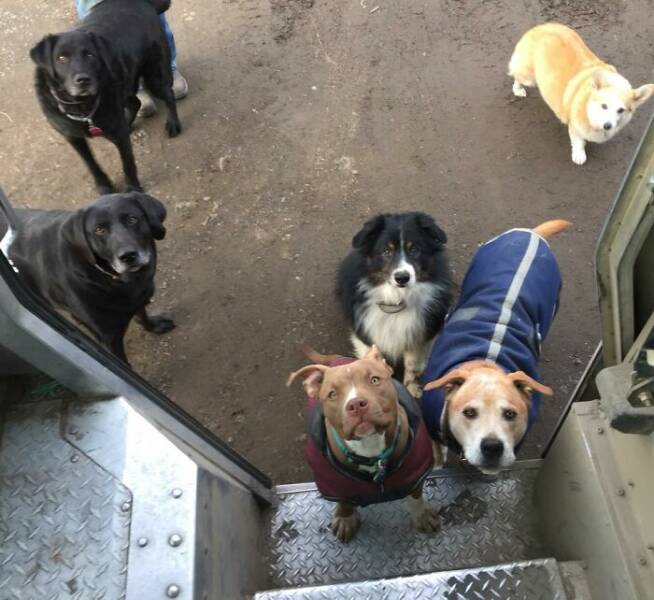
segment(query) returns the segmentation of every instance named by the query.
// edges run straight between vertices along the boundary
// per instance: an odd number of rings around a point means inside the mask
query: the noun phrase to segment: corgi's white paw
[[[572,160],[575,164],[579,165],[583,165],[586,161],[587,157],[586,153],[584,149],[577,148],[573,148],[572,153]]]
[[[516,81],[514,81],[512,89],[514,95],[518,97],[525,97],[527,96],[527,92],[523,85]]]

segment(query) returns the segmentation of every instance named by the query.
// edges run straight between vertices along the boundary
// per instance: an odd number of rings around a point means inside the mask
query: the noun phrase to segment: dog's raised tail
[[[569,228],[573,224],[569,221],[561,219],[547,221],[534,228],[533,231],[545,239],[547,239]]]
[[[300,348],[302,351],[312,363],[324,365],[328,366],[341,357],[341,356],[336,354],[330,355],[321,354],[308,345],[306,344],[301,344]]]

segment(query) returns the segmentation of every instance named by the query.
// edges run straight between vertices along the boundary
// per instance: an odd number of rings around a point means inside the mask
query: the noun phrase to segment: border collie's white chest
[[[425,342],[426,317],[431,305],[438,304],[445,290],[437,284],[428,282],[419,282],[410,287],[400,288],[388,283],[373,287],[368,282],[363,282],[358,285],[366,298],[355,313],[355,326],[361,329],[389,360],[398,361],[406,352]],[[380,305],[392,306],[404,304],[404,308],[395,312],[389,312],[387,307],[385,311]]]

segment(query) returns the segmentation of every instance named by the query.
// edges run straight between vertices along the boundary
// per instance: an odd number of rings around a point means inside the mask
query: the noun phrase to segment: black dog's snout
[[[604,122],[603,128],[606,130],[610,130],[612,128],[612,124],[610,122],[606,122],[605,124]]]
[[[489,438],[491,437],[482,439],[480,446],[482,454],[485,458],[491,460],[495,460],[499,458],[502,454],[504,450],[504,443],[500,440],[496,438]]]
[[[130,251],[124,253],[119,256],[119,259],[123,262],[129,265],[134,263],[137,260],[138,256],[138,252],[134,251]]]
[[[74,76],[73,80],[76,85],[81,86],[87,86],[91,83],[91,79],[90,76],[84,73],[79,73]]]
[[[400,285],[406,285],[410,280],[410,273],[407,271],[398,271],[394,273],[394,278],[397,284]]]

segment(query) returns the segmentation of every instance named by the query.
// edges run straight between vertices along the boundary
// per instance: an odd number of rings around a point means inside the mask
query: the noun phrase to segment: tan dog
[[[553,390],[537,381],[540,344],[546,337],[558,306],[561,275],[555,258],[545,238],[567,228],[571,223],[561,220],[545,222],[534,230],[516,229],[503,233],[480,247],[472,261],[465,276],[457,306],[448,318],[433,348],[425,373],[426,383],[422,399],[423,416],[432,438],[463,456],[468,462],[486,473],[495,473],[514,462],[516,449],[537,417],[540,395],[551,396]]]
[[[586,162],[585,142],[602,143],[610,139],[630,121],[635,110],[654,94],[654,84],[647,84],[633,90],[629,81],[616,72],[615,67],[604,62],[593,53],[575,31],[561,24],[548,23],[531,28],[518,42],[509,63],[508,75],[514,78],[513,93],[520,97],[526,96],[525,86],[538,88],[544,100],[563,124],[567,125],[571,142],[573,162],[580,165]]]
[[[495,474],[499,468],[509,466],[515,459],[514,448],[523,438],[527,430],[531,396],[535,391],[552,397],[553,391],[522,372],[508,373],[494,363],[486,361],[471,361],[462,365],[445,376],[426,385],[425,390],[444,388],[447,400],[445,420],[447,427],[447,433],[460,443],[465,459],[486,474]],[[502,459],[494,464],[487,460],[496,456]]]
[[[315,363],[292,373],[287,381],[289,386],[296,377],[302,377],[309,401],[310,431],[307,442],[306,455],[318,488],[325,499],[338,502],[332,522],[332,528],[340,541],[347,542],[355,535],[360,523],[355,507],[409,496],[409,507],[413,524],[421,531],[436,531],[440,526],[437,512],[427,507],[422,498],[422,482],[433,466],[431,441],[422,421],[418,405],[402,385],[392,379],[392,371],[376,347],[372,346],[364,358],[358,360],[309,352]]]

